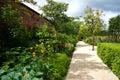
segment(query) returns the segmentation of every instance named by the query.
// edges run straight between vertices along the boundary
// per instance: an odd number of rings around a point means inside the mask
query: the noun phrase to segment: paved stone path
[[[92,46],[84,43],[85,42],[79,41],[76,46],[75,51],[74,50],[73,55],[69,70],[65,80],[119,80],[112,72],[102,61],[97,55],[96,50],[97,47],[95,47],[95,51],[92,51]]]

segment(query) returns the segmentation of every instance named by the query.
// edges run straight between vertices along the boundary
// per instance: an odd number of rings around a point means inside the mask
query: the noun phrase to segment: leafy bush
[[[0,76],[2,80],[6,79],[7,80],[12,79],[23,80],[21,79],[26,80],[32,79],[39,80],[49,80],[50,76],[49,76],[51,72],[51,65],[49,61],[49,59],[50,59],[53,52],[53,48],[49,45],[46,45],[46,43],[42,43],[40,44],[36,44],[35,46],[22,50],[22,48],[19,48],[19,49],[15,51],[15,49],[12,51],[7,51],[5,55],[10,54],[5,58],[10,59],[10,56],[13,58],[9,61],[3,62],[3,67],[2,65],[0,72],[1,70],[1,72]]]
[[[3,61],[1,66],[0,69],[0,74],[1,80],[7,80],[11,79],[16,80],[50,80],[63,80],[65,75],[67,72],[68,67],[70,62],[69,58],[66,55],[66,53],[56,53],[55,55],[55,49],[54,45],[56,45],[56,35],[55,33],[53,37],[53,33],[50,32],[49,28],[45,25],[42,27],[38,27],[37,31],[36,32],[36,37],[37,37],[39,41],[35,41],[38,42],[32,46],[28,48],[22,47],[11,48],[11,49],[5,52],[4,52],[0,54],[4,54],[1,57]],[[64,46],[64,47],[69,50],[65,52],[70,52],[71,48],[73,48],[72,44],[68,43],[67,42]]]
[[[51,29],[50,31],[50,27],[49,29],[47,25],[42,25],[44,26],[38,26],[36,29],[36,37],[38,37],[39,42],[38,40],[39,43],[43,42],[44,44],[44,42],[50,45],[52,46],[50,47],[53,47],[55,51],[56,47],[56,42],[57,42],[56,38],[56,34],[53,30],[53,33]]]
[[[108,65],[108,68],[109,66],[111,70],[120,78],[120,70],[119,72],[120,68],[120,57],[119,59],[120,55],[120,44],[112,43],[99,43],[98,46],[97,51],[99,56],[100,56],[104,63]]]
[[[87,44],[92,44],[92,39],[93,41],[92,37],[89,37],[85,39],[84,42],[89,43]]]
[[[70,55],[74,47],[75,41],[76,43],[75,39],[74,39],[70,36],[69,36],[66,34],[58,33],[57,36],[57,52],[63,53],[61,52],[68,54],[66,55]]]
[[[9,80],[9,79],[18,80],[32,80],[30,79],[35,80],[63,80],[67,72],[69,66],[70,60],[66,55],[65,53],[59,53],[53,54],[53,49],[50,45],[46,45],[46,43],[40,43],[42,44],[37,44],[34,46],[27,49],[27,48],[23,50],[21,49],[23,48],[19,48],[17,49],[16,47],[16,51],[15,53],[15,48],[8,52],[10,58],[11,55],[14,58],[9,61],[4,62],[4,63],[0,70],[0,74],[1,80],[6,80],[4,79]],[[18,56],[15,56],[16,55]]]
[[[75,36],[73,35],[78,36],[79,32],[80,22],[74,21],[70,21],[59,25],[61,27],[59,29],[61,33],[66,33],[64,34]]]
[[[51,78],[50,80],[64,80],[64,78],[66,74],[70,63],[70,59],[67,57],[65,53],[61,54],[62,53],[57,53],[54,55],[54,59],[53,57],[51,61],[52,67],[52,72],[51,76],[50,74]]]
[[[109,39],[109,37],[107,36],[95,36],[95,45],[96,45],[101,42],[110,42]],[[88,38],[84,39],[84,43],[85,42],[89,44],[92,44],[92,39],[93,41],[92,37],[86,37]]]
[[[22,25],[22,20],[20,16],[19,11],[12,8],[12,6],[8,5],[9,6],[5,6],[1,8],[2,10],[1,9],[1,14],[0,18],[3,25],[2,26],[2,31],[0,33],[1,34],[3,35],[0,35],[1,39],[2,40],[7,44],[4,46],[10,47],[23,46],[27,46],[29,41],[30,41],[31,35],[30,31]]]

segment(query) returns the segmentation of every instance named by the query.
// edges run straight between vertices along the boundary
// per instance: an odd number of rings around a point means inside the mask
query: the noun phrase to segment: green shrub
[[[8,47],[24,46],[27,46],[29,41],[30,41],[31,35],[30,31],[22,25],[22,18],[20,16],[19,11],[12,8],[12,6],[8,5],[9,6],[5,6],[1,8],[1,13],[0,17],[2,25],[2,31],[0,33],[1,35],[0,36],[2,41],[3,41],[7,44],[3,45]]]
[[[50,45],[51,45],[51,46],[55,51],[57,46],[56,45],[57,42],[56,37],[56,33],[51,31],[49,27],[46,25],[42,25],[44,26],[37,26],[36,31],[36,37],[37,37],[39,41],[37,42],[41,43],[42,43],[42,42],[47,44]]]
[[[98,46],[97,50],[98,54],[105,64],[107,64],[110,69],[120,78],[120,70],[119,72],[120,68],[120,44],[112,43],[99,43]]]
[[[33,46],[29,48],[21,48],[23,47],[11,48],[10,50],[3,53],[5,55],[3,55],[5,59],[4,59],[0,70],[0,74],[1,80],[7,80],[11,79],[16,80],[48,80],[63,80],[67,72],[70,61],[68,57],[67,57],[65,53],[56,53],[55,55],[54,51],[53,42],[49,41],[52,38],[47,37],[45,37],[49,35],[43,35],[40,39],[38,43]],[[68,43],[70,44],[65,44],[65,47],[68,48],[73,48],[72,45],[73,44]],[[39,36],[41,36],[42,32],[41,32]],[[46,31],[45,34],[47,33]]]
[[[90,44],[92,44],[92,39],[93,41],[92,37],[87,37],[89,38],[84,39],[84,42]]]
[[[76,39],[71,36],[66,34],[58,33],[57,36],[57,52],[63,53],[61,52],[68,54],[66,55],[70,55],[74,48],[74,44],[77,42]]]
[[[52,66],[52,70],[51,79],[49,80],[64,80],[64,78],[66,74],[70,63],[70,59],[67,57],[65,53],[57,53],[53,56],[55,57],[51,60]]]
[[[44,43],[34,45],[33,47],[23,49],[21,48],[14,48],[9,51],[8,51],[4,53],[6,55],[4,56],[7,60],[6,63],[4,59],[3,65],[0,70],[1,72],[0,71],[0,76],[2,80],[7,80],[11,79],[16,80],[32,80],[30,79],[35,80],[33,79],[38,80],[49,80],[50,76],[49,76],[51,73],[51,65],[49,61],[49,57],[50,59],[53,52],[53,48],[49,45],[46,45],[48,44],[44,42]]]
[[[107,36],[95,36],[95,45],[96,45],[101,42],[109,42],[109,37]],[[92,37],[86,37],[88,38],[84,39],[84,43],[85,42],[89,44],[92,44],[92,39],[93,41]]]

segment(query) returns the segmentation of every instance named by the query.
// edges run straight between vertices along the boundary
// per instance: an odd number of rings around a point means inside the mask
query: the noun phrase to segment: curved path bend
[[[84,43],[85,42],[79,41],[76,46],[75,51],[74,50],[73,55],[69,70],[67,75],[65,79],[66,80],[119,80],[113,73],[102,61],[97,55],[96,48],[98,47],[95,47],[95,51],[92,51],[92,46]]]

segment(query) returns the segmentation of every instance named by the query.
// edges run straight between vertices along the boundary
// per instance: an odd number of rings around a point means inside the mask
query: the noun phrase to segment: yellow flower
[[[26,72],[24,75],[25,78],[29,76],[28,75]]]
[[[42,53],[44,53],[46,51],[42,49],[42,50],[39,51]]]
[[[41,42],[42,45],[45,43]]]
[[[46,46],[49,48],[50,48],[50,45]]]
[[[33,52],[31,53],[34,55],[37,53]]]
[[[32,47],[28,48],[31,50],[34,48]]]
[[[36,48],[37,47],[40,45],[36,44]]]

